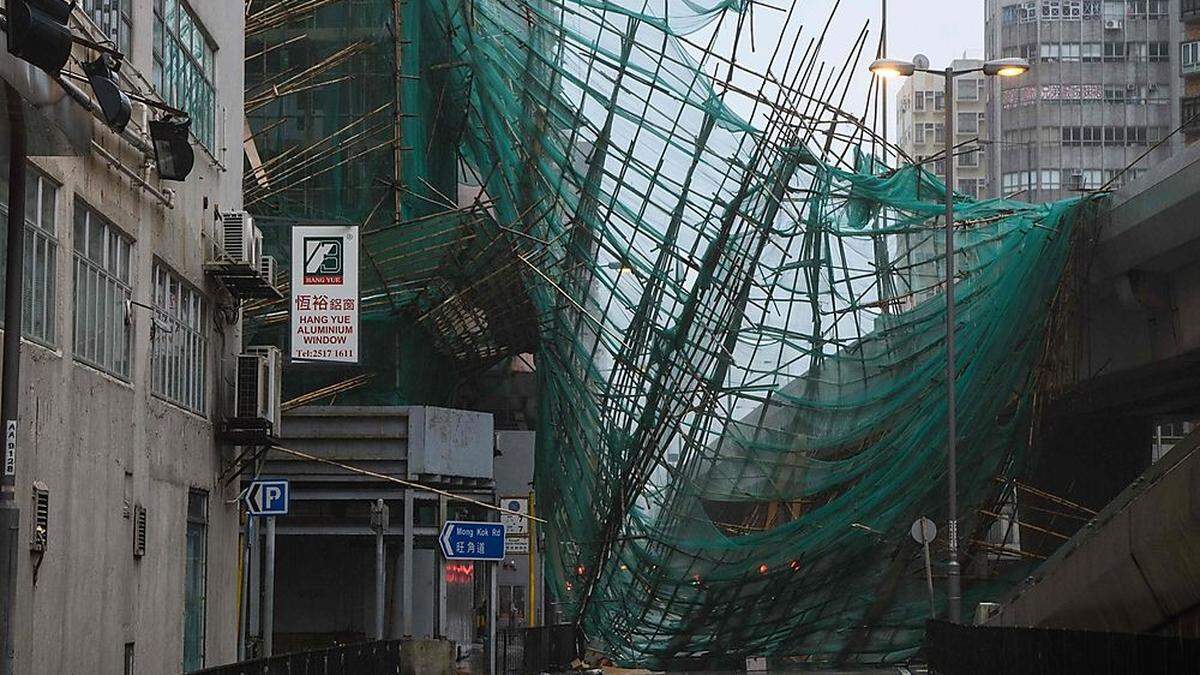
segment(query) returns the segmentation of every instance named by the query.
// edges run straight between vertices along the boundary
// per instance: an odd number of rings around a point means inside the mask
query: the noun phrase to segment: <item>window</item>
[[[202,490],[189,490],[187,501],[185,591],[184,616],[183,671],[200,670],[204,665],[205,655],[206,577],[207,493]]]
[[[1103,58],[1105,62],[1117,62],[1126,60],[1127,56],[1127,52],[1125,43],[1117,42],[1105,42]]]
[[[130,257],[133,253],[133,243],[102,217],[80,201],[75,201],[75,358],[124,380],[129,380],[129,327],[125,322],[125,301],[131,294],[129,271]]]
[[[1085,18],[1096,18],[1102,16],[1102,4],[1101,0],[1083,0],[1082,5],[1082,16]]]
[[[1102,59],[1102,44],[1098,42],[1088,42],[1080,44],[1080,60],[1084,62],[1100,62]]]
[[[924,144],[933,142],[944,143],[944,125],[941,123],[927,122],[920,122],[915,125],[914,143],[919,144]]]
[[[983,80],[976,78],[963,78],[956,81],[956,100],[961,101],[978,101],[980,98],[980,93],[984,84]]]
[[[956,166],[964,168],[977,168],[980,164],[980,152],[977,148],[957,155]]]
[[[1154,62],[1169,62],[1170,58],[1170,50],[1169,43],[1161,41],[1149,42],[1149,61]]]
[[[958,192],[969,196],[977,200],[981,195],[983,187],[983,180],[978,178],[965,178],[957,180]]]
[[[1181,64],[1183,73],[1186,74],[1200,71],[1200,40],[1181,43]]]
[[[956,115],[956,133],[961,134],[975,134],[979,133],[984,124],[984,113],[980,112],[963,112]]]
[[[83,11],[100,27],[103,32],[117,47],[118,51],[126,55],[130,55],[130,37],[132,33],[131,0],[83,0]]]
[[[22,310],[22,336],[51,347],[57,342],[55,308],[57,263],[57,242],[55,221],[56,185],[34,168],[29,167],[26,177],[25,218],[23,268],[24,300]],[[0,225],[0,280],[6,269],[7,229]],[[0,327],[5,304],[3,294],[0,292]],[[5,222],[7,218],[7,195],[0,215]]]
[[[1061,189],[1060,174],[1060,170],[1041,170],[1041,176],[1040,183],[1038,187],[1043,190],[1057,190]]]
[[[1020,23],[1025,23],[1036,22],[1038,17],[1038,12],[1036,0],[1028,0],[1018,7],[1018,19]]]
[[[927,110],[941,110],[945,105],[945,94],[939,91],[918,91],[913,94],[913,110],[919,112],[923,112]]]
[[[1104,91],[1104,101],[1111,103],[1125,103],[1127,96],[1127,88],[1123,85],[1106,85]]]
[[[1009,25],[1016,24],[1019,19],[1019,11],[1020,7],[1017,5],[1007,5],[1002,8],[1002,23],[1005,25]]]
[[[1126,59],[1132,61],[1147,61],[1149,52],[1148,44],[1144,42],[1130,42],[1126,44]]]
[[[153,80],[160,95],[169,103],[189,113],[192,119],[192,131],[201,143],[211,151],[215,149],[215,49],[198,20],[181,0],[154,0],[154,13]]]
[[[157,261],[153,267],[153,305],[155,309],[155,320],[151,328],[152,390],[154,394],[199,414],[205,414],[206,368],[205,309],[203,296]]]

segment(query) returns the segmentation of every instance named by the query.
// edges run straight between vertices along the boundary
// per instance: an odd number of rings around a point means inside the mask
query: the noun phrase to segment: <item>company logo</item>
[[[343,241],[341,237],[316,236],[304,238],[304,283],[312,285],[342,285],[344,278],[344,253]]]

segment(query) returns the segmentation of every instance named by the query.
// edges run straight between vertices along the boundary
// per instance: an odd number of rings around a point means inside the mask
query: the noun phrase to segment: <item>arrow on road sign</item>
[[[266,516],[287,515],[289,505],[289,484],[287,480],[276,479],[278,480],[260,480],[251,482],[242,495],[242,500],[246,507],[249,514],[253,516]]]

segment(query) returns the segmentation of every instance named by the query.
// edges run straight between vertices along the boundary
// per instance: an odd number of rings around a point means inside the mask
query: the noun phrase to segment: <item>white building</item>
[[[126,55],[118,75],[122,89],[187,110],[191,117],[196,166],[183,183],[159,180],[145,122],[160,115],[135,101],[132,120],[122,136],[89,114],[82,117],[92,136],[80,156],[31,156],[26,208],[24,337],[21,361],[16,498],[21,510],[17,580],[15,672],[30,675],[70,673],[171,673],[234,660],[237,630],[238,515],[235,489],[221,485],[222,453],[216,440],[216,416],[227,396],[233,355],[240,347],[239,314],[230,297],[203,272],[204,250],[215,230],[214,212],[239,209],[242,198],[244,3],[239,0],[84,0],[70,19],[73,34],[111,43]],[[35,80],[56,96],[62,87],[0,47],[0,71],[6,79]],[[44,505],[45,548],[31,544],[37,499]],[[77,44],[63,74],[81,72],[79,62],[97,53]],[[10,154],[8,119],[3,117],[1,170],[6,173]],[[30,119],[30,155],[36,155],[42,139]],[[67,76],[66,81],[90,96],[88,82]]]

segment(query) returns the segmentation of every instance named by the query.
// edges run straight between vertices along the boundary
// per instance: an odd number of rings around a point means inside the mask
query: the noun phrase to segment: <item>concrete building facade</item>
[[[214,428],[232,385],[231,356],[240,351],[240,313],[229,296],[204,274],[205,248],[214,242],[214,212],[240,209],[242,200],[244,6],[239,0],[124,0],[104,3],[88,1],[77,6],[71,18],[72,33],[113,45],[125,54],[118,78],[122,90],[185,109],[191,117],[195,166],[185,182],[165,182],[158,177],[146,122],[161,115],[134,101],[131,124],[119,135],[89,113],[83,115],[91,141],[75,156],[37,156],[37,138],[32,138],[26,199],[24,336],[21,358],[16,500],[22,509],[17,582],[15,672],[31,675],[70,673],[176,673],[234,660],[236,643],[238,534],[237,484],[221,484],[222,454]],[[31,72],[61,97],[61,86],[0,48],[4,72]],[[5,117],[0,165],[7,175],[10,127]],[[97,53],[76,44],[74,58],[91,61]],[[64,73],[80,73],[78,61],[70,62]],[[78,91],[92,95],[85,80]]]
[[[1200,138],[1200,0],[1180,0],[1181,39],[1179,51],[1180,65],[1180,73],[1183,80],[1180,107],[1180,123],[1183,127],[1185,143],[1191,144]]]
[[[1179,125],[1181,102],[1180,54],[1181,0],[986,0],[985,53],[987,58],[1025,57],[1034,65],[1030,73],[1011,79],[998,78],[989,85],[989,118],[995,150],[990,157],[993,196],[1014,196],[1027,201],[1052,201],[1111,183],[1119,186],[1141,176],[1147,168],[1171,155],[1184,142],[1181,135],[1168,138]],[[1146,152],[1149,156],[1134,164]]]
[[[986,196],[988,189],[987,142],[988,138],[986,78],[980,73],[972,73],[955,79],[955,145],[964,144],[955,154],[956,188],[959,192],[978,198]],[[934,74],[919,72],[906,78],[897,95],[897,116],[898,146],[912,161],[923,161],[944,152],[945,134],[944,77]],[[982,67],[981,59],[955,59],[951,66],[956,70],[967,70]],[[926,168],[945,180],[944,159],[936,159]],[[921,55],[916,60],[927,61]]]

